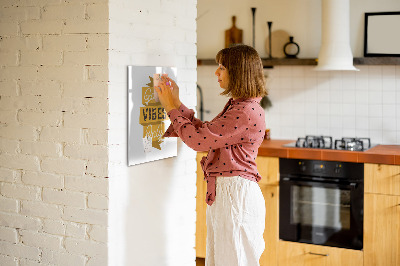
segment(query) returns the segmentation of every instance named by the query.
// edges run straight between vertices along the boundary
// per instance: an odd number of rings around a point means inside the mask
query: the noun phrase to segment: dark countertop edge
[[[282,145],[294,142],[296,140],[264,140],[259,149],[258,154],[260,156],[275,157],[283,158],[304,159],[314,160],[337,161],[347,162],[364,163],[385,164],[392,165],[400,165],[400,145],[378,145],[364,152],[353,151],[331,150],[314,149],[287,147],[283,147]]]

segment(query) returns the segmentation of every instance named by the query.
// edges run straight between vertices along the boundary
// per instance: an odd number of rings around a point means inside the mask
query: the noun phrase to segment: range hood
[[[350,5],[349,0],[322,0],[322,29],[321,38],[322,40],[321,47],[318,58],[318,65],[313,69],[319,71],[342,70],[360,71],[353,66],[353,57],[350,45]]]

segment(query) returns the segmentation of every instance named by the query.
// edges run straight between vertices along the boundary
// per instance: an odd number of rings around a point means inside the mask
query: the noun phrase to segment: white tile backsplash
[[[348,137],[370,137],[373,143],[390,144],[400,144],[400,66],[357,65],[358,71],[314,71],[312,66],[276,66],[272,69],[264,70],[268,78],[269,95],[273,105],[271,109],[266,111],[266,119],[267,125],[271,130],[271,137],[275,139],[292,139],[309,134],[317,134],[330,135],[335,138]],[[212,106],[223,106],[227,100],[224,96],[215,97],[220,89],[214,79],[214,75],[206,76],[204,70],[209,68],[215,70],[213,66],[198,66],[198,82],[206,92],[214,96]],[[219,108],[210,107],[211,101],[204,103],[205,109],[215,109],[219,112]],[[213,111],[209,115],[213,117],[218,113]]]

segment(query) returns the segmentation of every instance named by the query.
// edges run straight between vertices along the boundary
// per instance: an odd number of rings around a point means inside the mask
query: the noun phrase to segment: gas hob
[[[376,145],[371,145],[370,138],[346,137],[340,138],[342,139],[337,139],[333,140],[332,136],[320,136],[308,135],[304,137],[299,137],[296,142],[290,143],[282,146],[289,147],[305,148],[328,149],[338,150],[359,151],[365,151],[371,148]]]

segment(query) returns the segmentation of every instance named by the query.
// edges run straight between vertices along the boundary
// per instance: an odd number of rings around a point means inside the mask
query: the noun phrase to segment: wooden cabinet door
[[[392,195],[400,195],[400,165],[394,165],[372,164],[364,164],[364,173],[365,177],[364,184],[364,192],[383,194]]]
[[[197,187],[196,200],[196,257],[205,258],[206,254],[206,237],[207,233],[206,224],[206,207],[207,205],[205,201],[205,195],[207,190],[206,183],[204,180],[204,175],[200,163],[202,157],[207,155],[207,153],[203,153],[199,152],[196,157],[197,165],[197,179],[196,183]]]
[[[277,266],[277,254],[279,235],[278,203],[279,199],[279,186],[272,186],[260,185],[265,201],[266,207],[265,232],[264,230],[265,249],[260,259],[260,266]]]
[[[292,242],[284,241],[279,241],[279,258],[278,265],[281,266],[358,266],[363,265],[363,253],[362,251],[339,248],[315,245]]]
[[[365,194],[364,203],[364,266],[395,266],[400,265],[400,196],[383,195],[373,194]]]
[[[256,159],[257,168],[262,178],[259,182],[260,185],[279,185],[279,158],[275,157],[270,157],[258,156]]]

